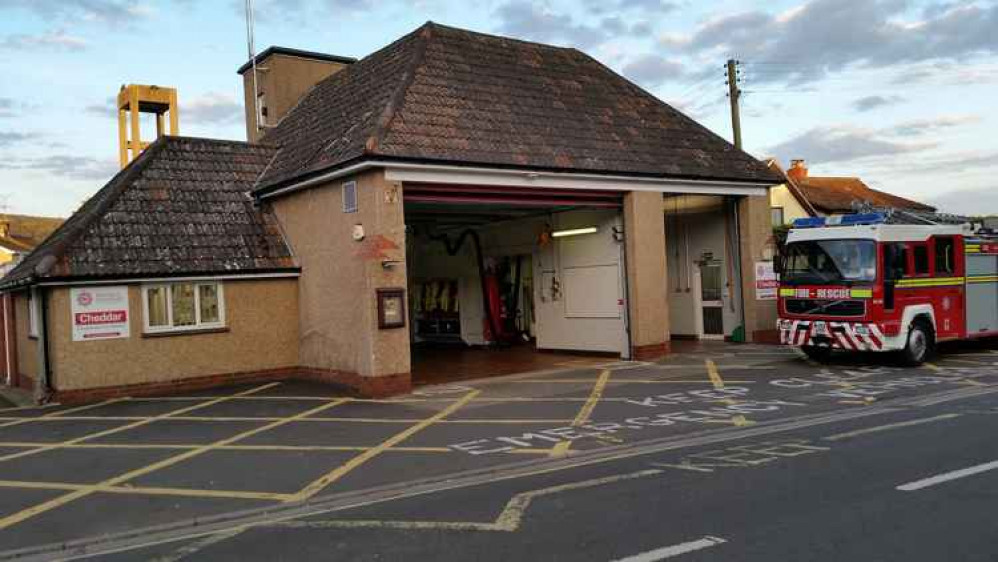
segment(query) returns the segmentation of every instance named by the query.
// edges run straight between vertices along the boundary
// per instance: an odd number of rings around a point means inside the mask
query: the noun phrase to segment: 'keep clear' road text
[[[742,400],[750,391],[744,387],[726,387],[721,389],[692,391],[658,395],[623,401],[628,404],[651,409],[686,404],[728,402],[724,405],[664,413],[650,413],[613,422],[585,423],[579,425],[553,428],[527,432],[520,435],[485,438],[449,445],[451,449],[473,455],[503,453],[519,449],[543,447],[566,441],[572,441],[587,437],[600,437],[626,430],[638,430],[651,427],[661,427],[684,423],[702,424],[731,423],[732,418],[753,413],[774,412],[788,406],[804,406],[804,404],[779,400]]]

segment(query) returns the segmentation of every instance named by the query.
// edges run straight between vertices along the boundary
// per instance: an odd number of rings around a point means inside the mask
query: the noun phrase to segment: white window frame
[[[341,190],[342,208],[343,213],[348,214],[357,213],[359,209],[359,201],[357,185],[357,181],[350,181],[342,184]],[[353,194],[353,206],[348,206],[347,195],[348,190],[352,190]]]
[[[160,333],[193,332],[222,328],[226,328],[226,313],[224,293],[224,284],[220,281],[180,281],[174,282],[147,284],[142,286],[143,329],[145,333],[155,334]],[[172,286],[190,284],[194,286],[195,324],[190,326],[173,326]],[[148,291],[155,288],[164,288],[167,300],[167,326],[150,326],[149,321],[149,308]],[[216,287],[218,296],[219,318],[217,322],[201,322],[200,292],[199,287],[204,285],[212,285]]]
[[[37,300],[33,291],[28,293],[28,314],[29,320],[28,335],[32,338],[38,338],[40,331],[40,314]]]

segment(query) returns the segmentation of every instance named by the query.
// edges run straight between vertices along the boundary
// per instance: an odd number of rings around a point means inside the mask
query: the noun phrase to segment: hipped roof
[[[580,51],[460,30],[430,22],[395,42],[318,83],[263,139],[280,149],[257,185],[260,194],[304,178],[365,158],[598,173],[765,183],[780,181],[762,163]]]
[[[272,214],[265,208],[257,208],[247,192],[273,155],[273,148],[239,142],[163,136],[84,204],[77,212],[0,281],[0,288],[9,288],[41,281],[142,277],[202,274],[208,275],[292,271],[298,268]]]

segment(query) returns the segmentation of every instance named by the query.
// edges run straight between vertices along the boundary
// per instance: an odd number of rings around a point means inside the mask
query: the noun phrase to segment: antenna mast
[[[248,53],[252,68],[252,81],[254,112],[254,122],[258,132],[261,128],[260,123],[260,107],[258,86],[257,79],[257,68],[255,54],[254,23],[254,17],[253,0],[245,0],[245,5],[247,36],[247,43]]]

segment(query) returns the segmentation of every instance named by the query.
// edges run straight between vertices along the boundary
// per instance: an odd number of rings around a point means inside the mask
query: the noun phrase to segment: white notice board
[[[773,262],[755,262],[755,274],[756,296],[756,300],[775,300],[777,297],[777,293],[779,285],[779,281],[774,269]]]
[[[89,341],[107,339],[127,338],[130,336],[129,323],[130,318],[127,286],[71,288],[72,341]]]

